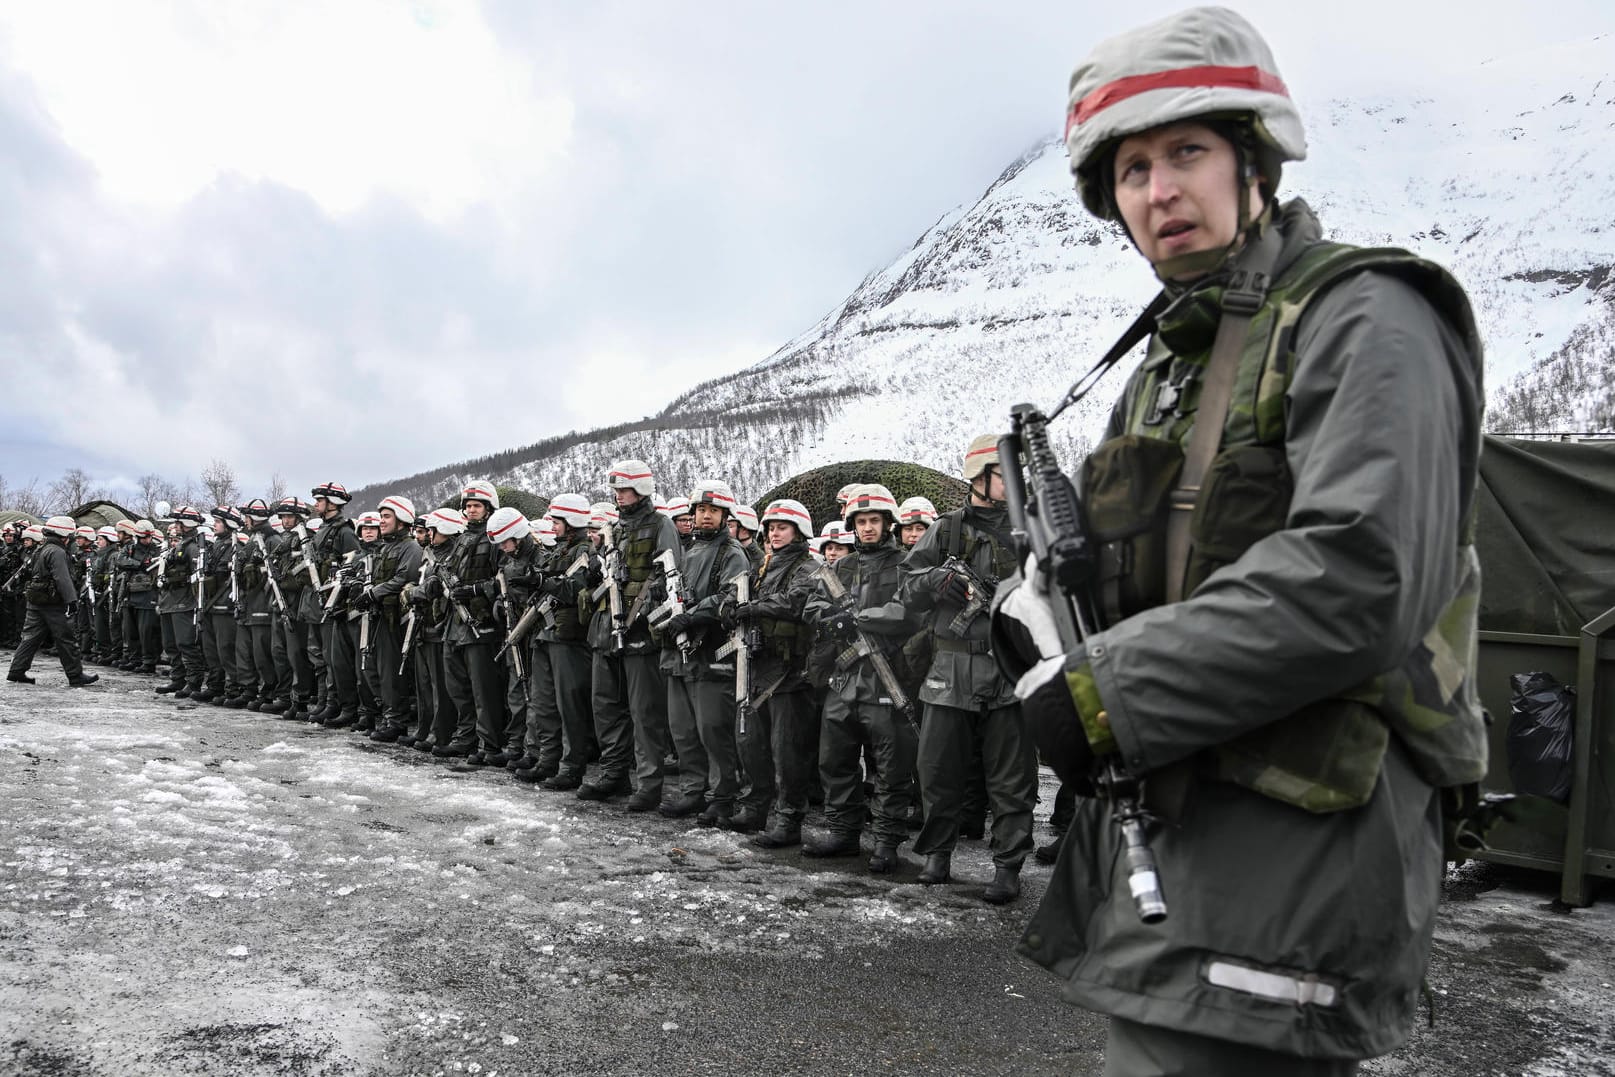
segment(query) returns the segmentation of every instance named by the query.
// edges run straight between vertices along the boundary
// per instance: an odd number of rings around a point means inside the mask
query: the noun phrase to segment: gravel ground
[[[1101,1070],[1103,1020],[1061,1004],[1054,980],[1009,952],[1047,874],[1029,866],[1023,904],[995,910],[979,900],[991,866],[982,842],[965,843],[955,861],[960,883],[935,889],[915,885],[916,857],[896,878],[869,877],[858,860],[826,864],[754,849],[734,836],[625,813],[342,733],[153,696],[150,679],[102,670],[102,685],[69,692],[53,664],[38,661],[39,685],[0,687],[0,1074],[132,1075],[900,1073],[1089,1074]],[[1419,1026],[1408,1048],[1364,1068],[1374,1074],[1615,1074],[1615,914],[1610,903],[1572,912],[1554,904],[1552,879],[1472,864],[1452,874],[1430,978],[1438,1001],[1436,1027]]]

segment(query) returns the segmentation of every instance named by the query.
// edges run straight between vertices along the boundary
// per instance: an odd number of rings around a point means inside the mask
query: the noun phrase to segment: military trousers
[[[204,658],[192,610],[182,610],[161,615],[163,634],[170,646],[173,657],[171,680],[175,683],[183,682],[190,690],[195,691],[201,688],[205,679],[205,669]]]
[[[69,681],[83,675],[83,666],[72,619],[68,615],[65,606],[35,606],[31,602],[27,605],[19,643],[10,666],[10,673],[16,675],[25,674],[39,650],[48,642],[54,643],[58,659]]]
[[[519,689],[524,692],[525,711],[521,713],[523,724],[520,742],[526,756],[536,759],[543,768],[559,767],[563,746],[563,727],[557,700],[549,647],[537,639],[535,635],[526,642],[528,679],[525,683],[518,682],[513,672],[510,678],[512,683],[511,697],[514,701]]]
[[[988,800],[992,811],[991,844],[995,866],[1018,868],[1033,848],[1033,813],[1038,787],[1036,752],[1018,705],[972,711],[938,704],[927,704],[918,746],[918,777],[924,808],[924,825],[915,839],[914,850],[917,854],[951,853],[958,842],[961,821],[970,800],[975,746],[979,739]]]
[[[216,695],[225,694],[230,695],[237,694],[240,687],[240,678],[236,658],[236,641],[237,625],[233,613],[210,610],[204,614],[200,639],[206,670],[205,686]]]
[[[111,604],[104,595],[94,604],[94,634],[96,647],[103,660],[113,652],[114,646],[112,623]]]
[[[446,689],[455,711],[456,721],[450,745],[492,754],[503,751],[506,731],[505,685],[499,665],[493,661],[494,648],[490,642],[445,643],[444,672]]]
[[[830,831],[853,834],[863,829],[866,802],[863,787],[862,754],[867,745],[874,757],[873,836],[878,844],[900,845],[908,835],[905,817],[915,770],[917,735],[911,724],[888,705],[859,700],[848,702],[832,691],[826,698],[820,734],[819,770],[825,797],[824,811]]]
[[[287,670],[290,674],[289,682],[283,679],[281,687],[281,695],[306,704],[314,697],[316,690],[315,671],[310,657],[309,640],[311,626],[303,619],[295,615],[283,614],[276,619],[275,629],[279,647],[284,653]]]
[[[386,721],[399,725],[405,725],[413,720],[415,705],[414,679],[404,666],[405,660],[402,651],[403,625],[394,613],[384,610],[375,613],[373,626],[374,640],[373,667],[377,676],[382,714]]]
[[[593,657],[591,689],[596,736],[600,745],[599,782],[607,785],[626,779],[633,770],[636,789],[643,790],[646,796],[659,796],[662,788],[662,767],[667,748],[667,691],[656,652],[607,654],[596,650]]]
[[[342,715],[352,717],[358,714],[360,701],[357,662],[357,630],[348,621],[345,613],[340,611],[328,614],[321,625],[321,648],[329,681],[329,691],[334,692]]]
[[[1344,1060],[1302,1058],[1244,1044],[1205,1037],[1164,1027],[1147,1025],[1112,1016],[1107,1037],[1104,1077],[1350,1077],[1358,1072],[1360,1063]]]
[[[813,692],[805,685],[799,690],[775,693],[762,706],[748,715],[743,732],[737,725],[737,744],[748,784],[741,803],[763,814],[772,807],[776,821],[799,827],[807,811],[810,790],[816,774],[819,714]]]
[[[592,680],[592,652],[585,643],[551,641],[540,644],[546,651],[551,672],[554,697],[561,723],[562,741],[561,767],[569,773],[583,774],[592,758],[598,754],[591,700]]]
[[[735,731],[736,702],[734,680],[732,676],[721,678],[694,677],[686,679],[694,705],[701,745],[708,761],[706,783],[708,804],[733,805],[740,791],[742,776]],[[684,763],[680,754],[680,769],[682,774]]]
[[[448,743],[453,736],[455,723],[455,712],[452,702],[446,695],[443,667],[444,645],[440,642],[429,642],[416,638],[411,647],[411,670],[414,680],[416,707],[416,721],[412,736],[415,742],[430,741],[434,746]]]
[[[272,654],[271,627],[267,613],[238,618],[236,636],[236,662],[242,695],[263,702],[272,702],[277,680]]]
[[[667,711],[669,739],[678,761],[678,787],[682,796],[705,796],[709,785],[710,762],[700,732],[695,699],[695,682],[691,679],[677,674],[666,676],[668,698]]]
[[[154,606],[126,604],[124,608],[124,634],[126,660],[141,662],[141,672],[154,672],[161,653],[161,634],[156,610]]]

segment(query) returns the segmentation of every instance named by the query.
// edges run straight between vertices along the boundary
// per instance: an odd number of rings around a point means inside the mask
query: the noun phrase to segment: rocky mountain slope
[[[1009,405],[1026,399],[1048,406],[1112,342],[1154,290],[1154,279],[1121,232],[1088,218],[1072,192],[1063,147],[1053,138],[1012,163],[978,200],[947,213],[893,263],[874,272],[812,327],[749,369],[696,386],[649,420],[568,436],[371,488],[407,489],[423,500],[441,499],[467,477],[482,474],[546,494],[568,489],[597,490],[609,459],[634,455],[652,462],[663,488],[683,490],[703,474],[728,477],[746,498],[803,469],[836,460],[894,456],[952,472],[970,435],[1003,426]],[[1362,244],[1407,246],[1450,267],[1472,295],[1487,346],[1492,430],[1610,430],[1615,424],[1615,107],[1615,37],[1605,36],[1480,65],[1412,92],[1299,103],[1308,124],[1312,157],[1286,171],[1282,194],[1307,198],[1333,237]],[[1057,428],[1067,455],[1085,452],[1130,364],[1126,362]]]

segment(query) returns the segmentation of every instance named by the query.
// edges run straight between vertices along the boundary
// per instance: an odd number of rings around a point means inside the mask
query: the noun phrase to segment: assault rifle
[[[408,585],[401,591],[401,599],[409,605],[409,611],[405,618],[405,628],[400,651],[399,675],[403,676],[412,649],[418,620],[418,608],[413,599],[413,592]],[[417,581],[413,588],[417,590],[424,587],[426,574],[436,562],[429,551],[423,557]]]
[[[323,614],[330,614],[341,599],[347,587],[360,567],[360,563],[356,562],[358,550],[353,550],[345,554],[341,563],[334,574],[322,587],[330,592],[323,608]]]
[[[1023,554],[1029,553],[1048,584],[1052,610],[1063,652],[1081,651],[1084,640],[1105,627],[1102,603],[1097,593],[1097,567],[1094,548],[1086,532],[1084,514],[1074,486],[1061,469],[1048,438],[1048,419],[1032,405],[1022,403],[1011,410],[1011,432],[1000,439],[999,450],[1009,516]],[[1168,911],[1147,831],[1148,816],[1141,806],[1139,780],[1126,769],[1115,752],[1097,761],[1095,783],[1123,837],[1130,890],[1140,920],[1152,924],[1165,920]],[[1023,458],[1030,472],[1030,495],[1021,469]]]
[[[0,588],[0,592],[11,594],[15,593],[20,587],[20,580],[30,571],[32,561],[28,558],[24,558],[23,564],[10,576]]]
[[[591,595],[596,601],[603,596],[607,596],[615,649],[621,651],[626,643],[627,622],[624,615],[620,577],[623,568],[621,552],[615,541],[615,528],[608,523],[601,528],[602,571],[603,581]]]
[[[266,576],[271,592],[274,608],[284,614],[287,610],[287,606],[280,588],[266,543],[261,533],[254,532],[253,538],[263,559]]]
[[[302,567],[306,570],[311,585],[317,593],[324,589],[317,569],[308,551],[311,541],[311,537],[304,524],[299,522],[294,529],[298,542],[298,553],[300,554]]]
[[[527,633],[517,634],[518,621],[512,608],[508,580],[504,573],[500,572],[497,576],[502,608],[507,634],[504,642],[495,657],[495,661],[507,652],[511,655],[511,670],[518,681],[526,682],[529,678],[521,642]],[[528,620],[528,631],[532,620],[536,620],[536,614],[530,606],[521,619]],[[527,614],[533,614],[530,620]]]
[[[650,611],[647,622],[654,628],[687,611],[688,605],[685,596],[683,580],[673,550],[668,549],[661,551],[653,561],[662,570],[667,594],[665,601]],[[675,638],[675,642],[684,658],[688,659],[694,647],[694,642],[687,631],[680,631]]]
[[[851,648],[855,656],[868,658],[893,707],[913,726],[919,727],[913,701],[908,698],[883,650],[865,631],[854,622],[854,633]],[[832,566],[820,561],[814,566],[830,597],[838,602],[851,604],[849,593]]]
[[[759,649],[761,642],[761,630],[754,623],[738,622],[729,639],[715,651],[715,658],[721,660],[731,654],[735,655],[736,733],[743,736],[746,732],[747,720],[754,708],[751,698],[751,656]],[[736,590],[736,602],[743,607],[751,602],[751,574],[748,570],[732,580]]]
[[[463,601],[454,597],[453,591],[461,585],[461,580],[446,566],[439,570],[438,574],[444,585],[446,595],[453,609],[457,613],[461,620],[474,635],[480,637],[488,630],[481,628]]]
[[[965,636],[971,624],[978,618],[988,612],[997,589],[997,582],[986,579],[967,562],[957,556],[949,556],[940,567],[962,578],[966,582],[967,594],[965,603],[948,625],[949,631],[961,638]]]
[[[230,589],[229,595],[233,612],[239,609],[240,593],[236,553],[233,544],[242,541],[237,533],[231,532],[232,537],[231,542],[233,547],[228,551],[229,563]]]
[[[373,614],[373,604],[367,604],[361,612],[359,635],[360,667],[362,672],[369,670],[373,662],[374,651]],[[363,576],[356,581],[351,581],[361,588],[368,587],[373,577],[374,563],[374,554],[368,554],[358,563]]]
[[[555,625],[554,614],[555,595],[544,595],[541,599],[529,603],[521,617],[510,629],[500,649],[494,656],[496,663],[507,650],[519,647],[538,621],[542,620],[546,629],[553,629]],[[584,569],[590,560],[587,550],[580,552],[578,557],[562,575],[563,579],[571,577]]]

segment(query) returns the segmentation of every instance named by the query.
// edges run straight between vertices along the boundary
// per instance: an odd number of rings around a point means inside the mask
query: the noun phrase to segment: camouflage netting
[[[541,516],[549,508],[549,500],[540,496],[517,488],[497,484],[495,488],[500,500],[501,507],[507,506],[517,508],[529,519]],[[436,507],[460,508],[460,497],[456,495]]]
[[[69,513],[80,526],[87,525],[98,529],[105,526],[113,526],[123,520],[135,520],[134,516],[116,503],[105,500],[96,500],[77,507]]]
[[[770,501],[784,497],[801,501],[811,514],[817,530],[826,522],[837,517],[835,495],[846,483],[873,482],[887,486],[900,504],[907,497],[922,496],[931,500],[941,514],[964,504],[968,488],[963,480],[917,464],[887,460],[867,460],[826,465],[795,476],[757,498],[753,504],[760,514]]]
[[[27,524],[39,524],[44,523],[42,519],[25,512],[10,510],[0,510],[0,525],[21,521]]]

